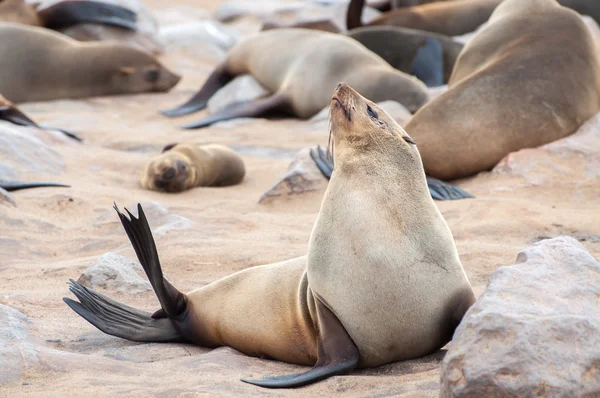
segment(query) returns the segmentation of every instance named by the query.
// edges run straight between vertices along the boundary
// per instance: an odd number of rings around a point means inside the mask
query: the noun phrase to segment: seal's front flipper
[[[418,49],[412,62],[410,73],[418,78],[422,81],[429,87],[436,87],[444,84],[444,74],[443,51],[439,40],[429,37],[426,40],[423,46]]]
[[[307,385],[335,375],[345,374],[357,367],[360,357],[358,349],[336,315],[315,296],[315,301],[318,319],[318,331],[319,329],[317,363],[312,369],[305,373],[265,378],[261,380],[253,380],[241,379],[247,383],[268,388],[289,388]]]
[[[226,66],[220,65],[210,75],[202,87],[193,97],[183,104],[169,110],[160,112],[164,115],[171,117],[189,114],[206,108],[209,100],[212,96],[235,77],[226,71]]]
[[[205,127],[213,124],[217,122],[246,117],[260,117],[284,108],[287,103],[287,98],[281,94],[275,94],[270,96],[256,99],[251,101],[235,103],[230,105],[219,111],[196,123],[184,126],[181,128],[188,129],[193,129]]]
[[[330,179],[332,173],[334,168],[333,159],[319,146],[311,148],[310,155],[313,160],[325,178]]]
[[[66,298],[62,299],[71,309],[100,330],[110,335],[138,342],[168,342],[185,340],[177,331],[170,320],[165,318],[153,319],[150,313],[133,308],[109,298],[91,289],[85,287],[71,279],[69,289],[77,297],[80,302]]]
[[[117,5],[98,1],[66,0],[38,10],[38,14],[42,21],[43,25],[47,28],[56,30],[82,23],[91,23],[115,26],[129,30],[136,31],[137,14],[131,10]]]
[[[24,189],[46,187],[64,187],[69,188],[69,185],[55,183],[37,182],[26,182],[10,181],[6,181],[0,180],[0,187],[7,191],[15,191]]]
[[[474,196],[466,192],[458,187],[434,178],[427,176],[427,182],[430,193],[433,199],[442,201],[447,200],[455,200],[469,198],[474,198]]]

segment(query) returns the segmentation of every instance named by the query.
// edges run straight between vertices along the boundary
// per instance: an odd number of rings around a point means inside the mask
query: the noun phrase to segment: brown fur
[[[464,49],[458,59],[449,85],[450,89],[424,107],[405,125],[420,146],[423,161],[427,174],[439,179],[448,180],[467,176],[491,168],[509,153],[523,148],[536,147],[572,134],[584,122],[600,110],[600,63],[593,38],[579,16],[575,12],[560,6],[553,0],[506,0],[494,13],[488,26],[481,30]]]
[[[223,67],[229,73],[235,75],[250,73],[269,90],[285,95],[288,99],[288,105],[292,113],[302,118],[310,118],[329,104],[332,91],[339,82],[344,80],[375,101],[396,100],[413,112],[422,106],[429,98],[425,85],[417,79],[396,70],[379,57],[354,40],[341,35],[304,29],[281,29],[264,32],[248,39],[231,49]],[[277,58],[271,55],[278,54]]]
[[[172,192],[179,192],[196,187],[207,186],[226,186],[238,184],[243,180],[245,173],[244,162],[238,154],[229,148],[221,145],[206,145],[200,146],[192,144],[179,144],[169,147],[159,155],[150,160],[142,174],[141,183],[145,189]]]
[[[55,32],[46,29],[10,23],[0,23],[0,57],[3,61],[0,70],[0,92],[16,103],[30,101],[41,101],[65,98],[73,98],[170,90],[181,79],[162,65],[150,54],[126,45],[106,42],[88,43],[81,43]]]
[[[4,0],[0,2],[0,21],[5,22],[11,22],[34,26],[41,26],[43,25],[35,8],[23,0]]]

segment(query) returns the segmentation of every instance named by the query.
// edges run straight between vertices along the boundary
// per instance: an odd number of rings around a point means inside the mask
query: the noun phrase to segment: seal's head
[[[191,160],[183,153],[170,150],[176,145],[170,145],[164,148],[161,154],[149,161],[142,175],[141,182],[145,188],[153,190],[169,192],[181,192],[194,186],[194,182],[196,179],[197,170],[193,167]]]
[[[421,160],[415,143],[403,128],[399,126],[393,118],[371,101],[365,98],[345,83],[340,83],[333,93],[330,110],[331,129],[330,134],[330,154],[336,155],[334,161],[336,168],[342,167],[349,171],[357,167],[368,167],[373,169],[373,165],[391,164],[395,167],[401,167],[400,163],[409,162],[412,169],[416,168],[422,171]]]

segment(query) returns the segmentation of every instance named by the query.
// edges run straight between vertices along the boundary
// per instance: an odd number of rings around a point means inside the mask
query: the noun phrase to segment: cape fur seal
[[[132,11],[114,4],[87,0],[65,0],[54,3],[46,7],[40,7],[27,3],[23,0],[2,0],[0,4],[0,21],[17,23],[34,26],[45,27],[51,29],[59,29],[81,23],[93,23],[109,25],[131,30],[136,30],[136,14]]]
[[[0,120],[4,120],[20,126],[27,126],[42,129],[40,126],[21,111],[11,102],[1,95],[0,96]],[[82,139],[77,135],[71,132],[65,130],[53,128],[46,127],[43,129],[50,130],[55,130],[60,132],[65,135],[78,141],[82,141]]]
[[[74,98],[170,90],[181,78],[167,69],[154,56],[135,48],[117,43],[103,42],[80,43],[61,34],[47,29],[11,23],[0,23],[0,57],[3,61],[0,71],[0,92],[14,102],[41,101],[65,98]]]
[[[245,173],[245,166],[241,157],[234,151],[226,146],[213,144],[207,145],[183,144],[173,144],[165,147],[162,153],[149,161],[142,174],[141,183],[144,188],[152,190],[171,192],[180,192],[194,187],[207,186],[226,186],[238,184],[243,180]]]
[[[75,312],[106,333],[135,341],[188,341],[210,347],[228,345],[244,353],[314,367],[303,374],[244,381],[260,386],[274,388],[301,386],[360,367],[371,367],[433,353],[446,344],[475,298],[458,256],[450,230],[429,194],[418,150],[411,139],[391,117],[344,83],[335,90],[331,104],[332,137],[335,144],[334,154],[336,165],[310,238],[308,256],[280,263],[249,268],[186,294],[181,293],[163,277],[155,244],[143,209],[138,205],[138,218],[124,215],[115,207],[139,259],[158,297],[161,307],[154,315],[127,306],[71,281],[71,290],[81,302],[63,299]]]
[[[406,128],[419,144],[425,170],[431,176],[445,180],[459,178],[492,168],[507,154],[524,148],[537,147],[572,134],[584,122],[600,110],[600,63],[594,39],[577,13],[559,5],[555,0],[507,0],[496,9],[489,22],[465,47],[457,61],[447,91],[427,104],[408,121]]]
[[[184,104],[163,113],[168,116],[188,114],[205,108],[210,97],[237,75],[249,73],[274,94],[253,101],[234,104],[194,124],[188,125],[183,128],[197,128],[207,126],[218,121],[242,117],[258,117],[274,111],[288,112],[300,118],[310,118],[329,104],[330,92],[343,80],[374,101],[395,100],[403,105],[412,113],[428,101],[428,93],[425,85],[417,79],[396,70],[381,58],[356,41],[342,35],[306,29],[282,29],[262,32],[234,46],[229,52],[226,60],[217,67],[208,78],[199,92]]]
[[[353,38],[378,55],[395,68],[403,72],[417,76],[429,86],[438,86],[448,82],[457,58],[463,48],[463,44],[457,42],[446,36],[418,30],[388,26],[370,26],[351,30],[345,34]]]
[[[385,25],[390,25],[416,29],[439,33],[451,36],[463,35],[474,31],[488,20],[495,9],[504,0],[454,0],[416,5],[412,7],[395,9],[385,13],[369,22],[364,26]],[[584,15],[590,15],[596,22],[600,23],[600,2],[595,0],[557,0],[562,5],[572,9]],[[362,10],[364,5],[364,0],[351,0],[348,8],[347,19],[347,30],[363,26],[361,19]]]

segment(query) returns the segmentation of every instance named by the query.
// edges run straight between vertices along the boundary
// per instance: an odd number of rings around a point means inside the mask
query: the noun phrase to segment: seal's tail
[[[151,314],[128,306],[111,299],[93,290],[87,288],[70,279],[70,290],[78,298],[80,302],[66,298],[62,299],[70,308],[93,325],[105,333],[137,342],[158,342],[181,341],[185,340],[177,331],[169,319],[152,319]]]
[[[362,13],[364,5],[365,0],[351,0],[347,11],[346,20],[347,30],[349,30],[363,26],[361,21]]]
[[[161,112],[163,115],[171,117],[189,114],[204,109],[207,105],[210,98],[219,90],[232,80],[234,76],[227,72],[225,65],[222,64],[213,71],[199,91],[185,103],[174,108]]]
[[[134,217],[129,211],[125,209],[129,217],[121,213],[115,204],[115,208],[140,262],[157,296],[162,308],[152,315],[127,306],[86,288],[72,281],[70,290],[78,297],[82,303],[78,303],[66,298],[64,300],[71,308],[85,319],[101,330],[109,334],[135,341],[170,341],[184,339],[176,330],[173,325],[187,309],[187,302],[185,296],[169,283],[163,276],[155,243],[148,223],[142,208],[138,203],[138,218]]]
[[[51,29],[61,29],[81,23],[93,23],[114,26],[134,31],[136,31],[137,14],[132,10],[113,4],[97,1],[66,0],[38,10],[38,14],[42,20],[44,26]]]

